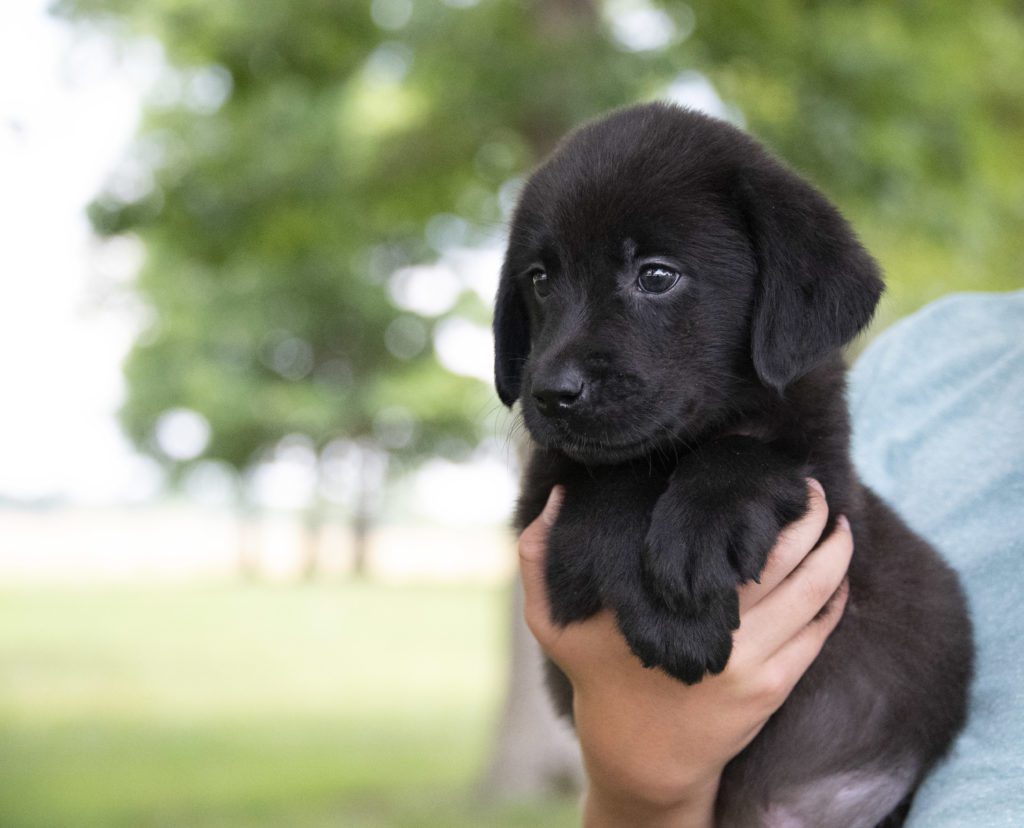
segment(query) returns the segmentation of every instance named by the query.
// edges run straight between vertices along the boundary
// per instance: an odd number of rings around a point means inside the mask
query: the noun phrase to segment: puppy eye
[[[637,282],[639,289],[645,293],[658,294],[667,292],[679,281],[680,275],[677,271],[662,265],[647,265],[640,272]]]
[[[538,297],[543,298],[549,295],[551,289],[550,282],[548,275],[543,271],[538,270],[533,273],[532,278],[534,289]]]

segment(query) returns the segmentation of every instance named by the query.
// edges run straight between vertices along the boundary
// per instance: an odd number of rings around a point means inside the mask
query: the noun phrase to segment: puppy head
[[[526,185],[513,219],[495,310],[496,386],[505,405],[521,398],[525,423],[536,440],[586,462],[617,462],[698,433],[735,410],[739,390],[757,383],[780,392],[840,347],[868,322],[883,288],[876,266],[837,211],[825,198],[735,127],[667,104],[652,104],[621,110],[570,135]]]

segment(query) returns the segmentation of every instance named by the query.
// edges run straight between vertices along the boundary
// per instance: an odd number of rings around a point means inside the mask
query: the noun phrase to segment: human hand
[[[829,514],[823,493],[816,482],[810,482],[808,514],[784,530],[769,557],[759,583],[751,582],[739,587],[740,626],[734,635],[734,650],[724,671],[689,687],[658,670],[646,669],[629,649],[610,611],[560,629],[551,622],[544,575],[547,534],[561,504],[561,488],[553,489],[543,513],[520,535],[519,552],[524,587],[526,622],[548,656],[562,669],[573,684],[575,723],[590,784],[585,803],[585,825],[711,826],[715,797],[722,768],[751,741],[782,703],[816,656],[843,613],[847,595],[845,576],[854,545],[847,521],[841,516],[833,534],[815,549]],[[819,619],[818,613],[836,595]]]

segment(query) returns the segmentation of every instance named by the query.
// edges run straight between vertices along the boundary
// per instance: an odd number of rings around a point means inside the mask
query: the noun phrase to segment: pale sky
[[[66,27],[45,15],[46,0],[6,0],[0,7],[0,375],[3,391],[0,407],[0,496],[27,498],[64,497],[96,500],[152,494],[155,478],[151,464],[132,455],[111,416],[121,397],[120,361],[130,342],[135,314],[110,288],[125,279],[125,256],[97,250],[82,209],[99,188],[135,129],[141,93],[152,77],[153,56],[131,58],[131,72],[117,66],[108,48],[74,38]]]

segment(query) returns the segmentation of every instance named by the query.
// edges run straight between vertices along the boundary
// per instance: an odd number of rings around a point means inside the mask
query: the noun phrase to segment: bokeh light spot
[[[206,448],[210,440],[211,430],[209,422],[199,413],[189,409],[178,408],[166,411],[158,418],[155,428],[155,437],[160,450],[168,457],[177,461],[187,461],[198,457]]]
[[[421,353],[427,342],[427,332],[425,324],[420,320],[410,316],[403,316],[394,320],[387,328],[385,332],[385,343],[387,348],[392,355],[401,360],[409,360]]]
[[[371,7],[371,16],[374,22],[383,29],[396,30],[405,26],[411,18],[413,8],[411,0],[373,0]]]

